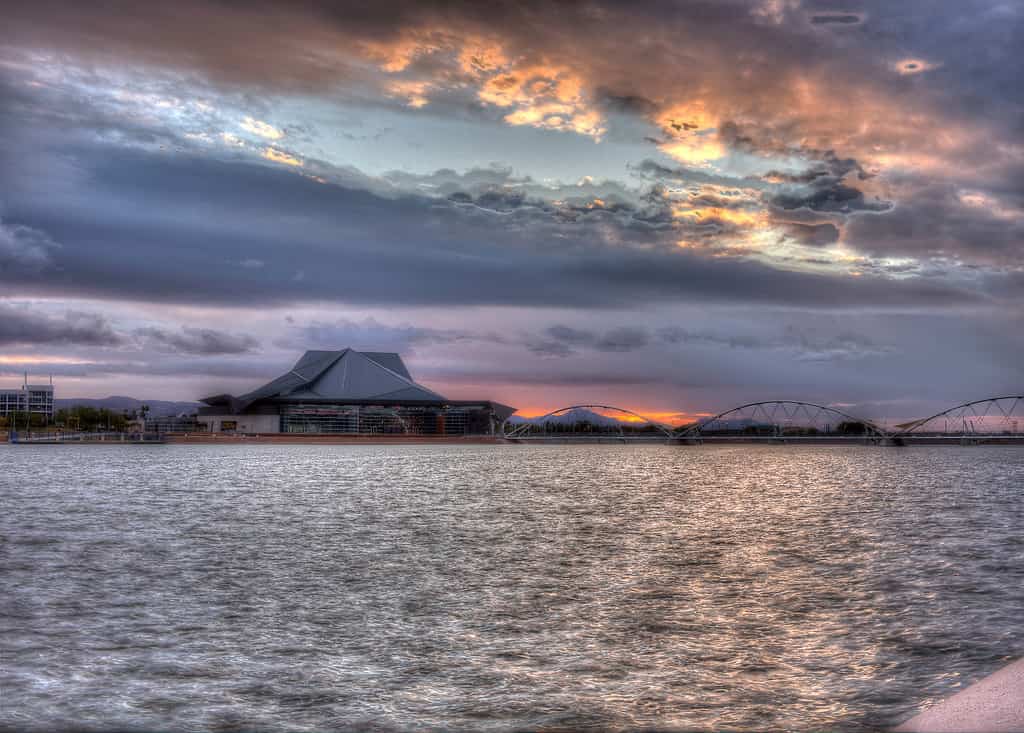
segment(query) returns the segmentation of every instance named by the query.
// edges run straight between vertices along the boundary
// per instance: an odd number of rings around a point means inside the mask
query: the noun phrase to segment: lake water
[[[19,729],[454,729],[593,728],[863,730],[886,727],[1024,653],[1024,448],[1008,446],[882,448],[862,446],[3,446],[0,453],[0,727]]]

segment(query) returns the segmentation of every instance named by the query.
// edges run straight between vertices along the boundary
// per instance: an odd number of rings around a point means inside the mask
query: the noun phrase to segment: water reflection
[[[515,728],[872,729],[893,724],[919,704],[1024,652],[1019,616],[1024,603],[1024,450],[1010,446],[911,448],[781,446],[677,447],[647,446],[307,446],[0,447],[0,536],[2,650],[0,724],[13,727],[282,728],[511,729]]]

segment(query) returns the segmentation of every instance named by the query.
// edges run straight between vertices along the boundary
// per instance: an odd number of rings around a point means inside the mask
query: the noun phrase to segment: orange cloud
[[[430,58],[432,69],[427,77],[396,79],[385,84],[388,95],[404,98],[409,106],[420,107],[428,105],[431,92],[449,88],[474,87],[477,98],[485,104],[507,109],[504,119],[509,125],[524,125],[553,130],[569,131],[599,139],[605,132],[603,116],[590,101],[583,78],[567,66],[544,63],[528,63],[510,54],[502,44],[487,36],[470,34],[462,37],[436,30],[422,29],[409,32],[391,43],[362,43],[365,53],[383,71],[389,74],[411,74],[414,60]]]
[[[465,73],[483,75],[494,73],[510,65],[511,61],[502,46],[492,41],[480,40],[470,40],[464,45],[459,53],[458,60],[460,69]]]
[[[406,70],[417,57],[429,55],[443,49],[445,45],[443,35],[427,30],[406,31],[398,40],[387,42],[366,41],[360,44],[368,57],[378,64],[379,68],[390,73],[396,73]]]
[[[1024,219],[1024,210],[1009,205],[1002,201],[994,195],[978,191],[965,190],[958,193],[958,198],[961,203],[972,208],[983,209],[991,216],[1008,221],[1019,221]]]
[[[677,218],[690,218],[699,223],[705,223],[717,220],[739,227],[752,227],[762,225],[766,222],[766,214],[761,211],[752,211],[715,207],[685,208],[685,207],[673,209],[673,216]]]
[[[582,79],[568,68],[551,65],[533,65],[519,68],[515,67],[489,77],[482,84],[476,96],[484,103],[513,109],[503,118],[511,125],[525,125],[556,130],[570,131],[600,139],[605,132],[603,116],[587,102]]]
[[[241,128],[251,133],[269,140],[278,140],[284,137],[283,131],[265,122],[246,116],[240,124]]]
[[[301,160],[289,154],[271,147],[266,147],[262,153],[262,157],[273,162],[279,163],[291,166],[300,167],[303,165]]]
[[[658,113],[654,120],[661,128],[663,134],[667,139],[659,145],[662,151],[679,161],[688,165],[705,166],[711,161],[724,157],[728,152],[717,136],[717,119],[711,115],[703,101],[698,100],[691,103],[671,106]]]
[[[425,106],[430,102],[427,95],[432,86],[427,82],[417,81],[398,81],[389,84],[387,88],[388,92],[391,96],[402,97],[406,99],[406,104],[411,107],[418,108]]]

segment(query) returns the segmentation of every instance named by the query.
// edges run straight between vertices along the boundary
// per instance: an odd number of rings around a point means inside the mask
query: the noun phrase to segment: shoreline
[[[461,444],[466,445],[490,445],[505,444],[507,440],[498,436],[421,436],[399,435],[372,435],[364,436],[348,435],[263,433],[236,435],[219,433],[168,433],[163,436],[167,444],[215,444],[222,445],[265,444],[275,444],[379,445],[431,444],[436,445]]]
[[[894,729],[891,733],[1011,733],[1024,731],[1024,659],[1019,659],[918,713]]]
[[[899,442],[866,440],[862,437],[780,437],[716,436],[693,440],[684,437],[638,436],[625,438],[614,436],[586,436],[572,435],[537,438],[506,437],[498,435],[422,435],[388,434],[366,435],[311,433],[248,433],[240,434],[197,432],[193,433],[166,433],[142,439],[136,434],[77,435],[72,439],[61,439],[56,431],[49,440],[47,433],[35,433],[32,440],[16,441],[12,444],[52,445],[57,444],[206,444],[229,445],[264,444],[293,445],[315,444],[356,445],[403,445],[412,444],[435,445],[590,445],[613,444],[693,446],[706,445],[750,445],[827,446],[868,445],[908,448],[919,446],[1023,445],[1024,437],[1014,438],[997,437],[980,440],[946,439],[930,437]],[[8,433],[0,430],[0,443],[10,443]]]

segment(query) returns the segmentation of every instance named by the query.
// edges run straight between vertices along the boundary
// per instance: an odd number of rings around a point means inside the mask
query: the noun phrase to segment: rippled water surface
[[[0,446],[0,726],[9,728],[226,729],[446,729],[597,728],[862,730],[888,726],[1024,652],[1024,449],[1018,447],[594,446]]]

